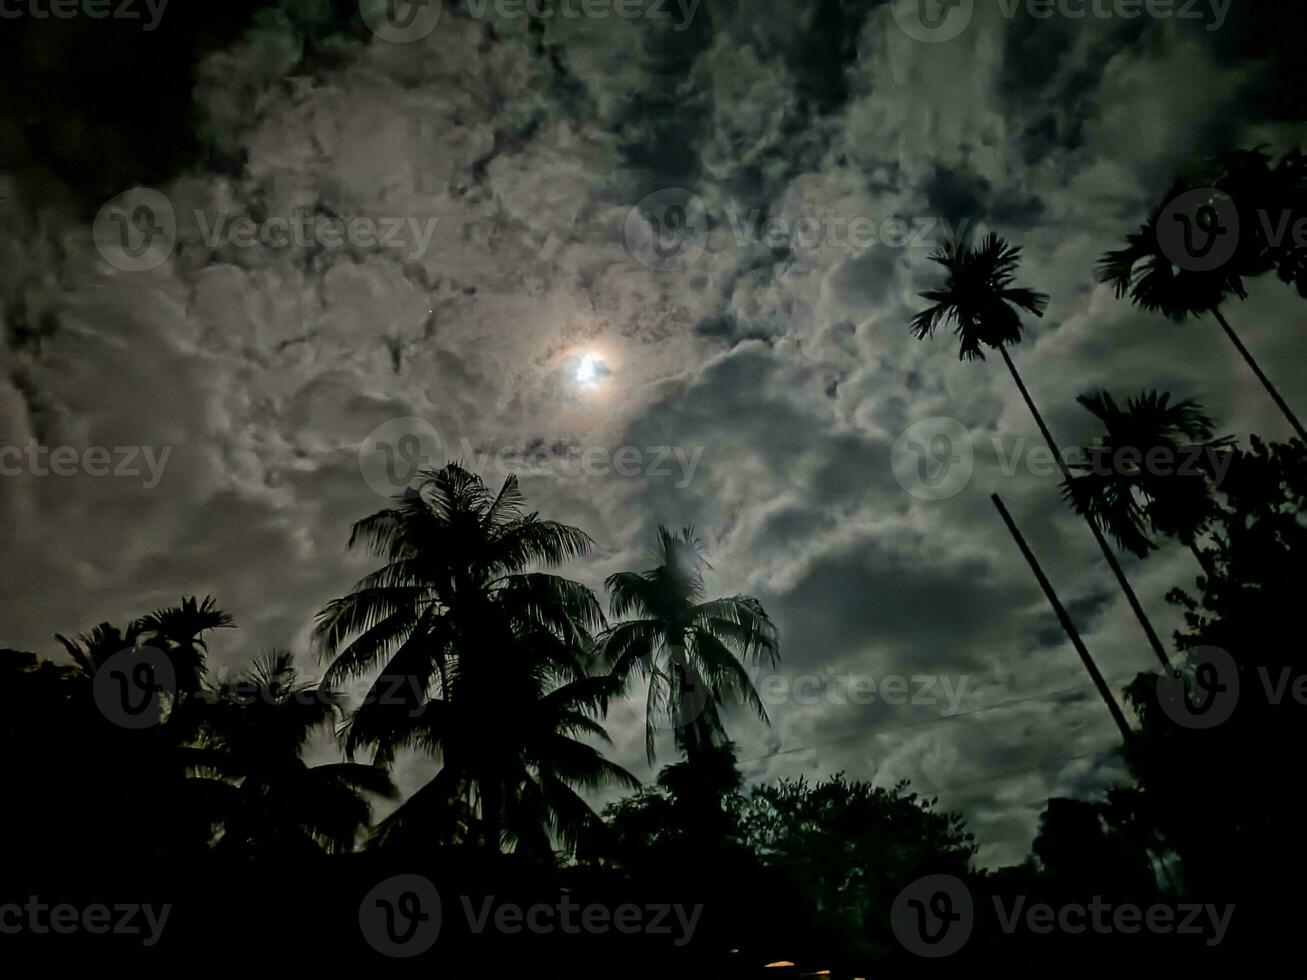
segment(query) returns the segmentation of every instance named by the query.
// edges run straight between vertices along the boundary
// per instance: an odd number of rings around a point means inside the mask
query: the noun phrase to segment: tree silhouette
[[[1128,400],[1123,409],[1106,391],[1082,395],[1076,400],[1105,426],[1103,434],[1088,448],[1089,460],[1070,467],[1081,474],[1063,484],[1063,495],[1078,512],[1115,538],[1119,546],[1142,558],[1158,548],[1155,535],[1173,536],[1192,551],[1204,570],[1210,572],[1209,561],[1197,543],[1218,512],[1211,485],[1210,452],[1228,453],[1235,442],[1232,437],[1214,438],[1214,423],[1193,400],[1172,403],[1169,394],[1149,391]]]
[[[1215,165],[1214,186],[1229,195],[1239,214],[1241,247],[1238,253],[1241,275],[1252,276],[1275,270],[1279,279],[1286,284],[1295,286],[1300,296],[1307,299],[1307,250],[1297,239],[1295,227],[1307,217],[1307,156],[1296,150],[1287,153],[1272,165],[1272,157],[1260,147],[1250,150],[1237,150],[1221,157]]]
[[[1273,893],[1278,882],[1295,876],[1304,866],[1295,849],[1283,843],[1297,833],[1300,811],[1296,781],[1286,776],[1286,760],[1280,748],[1298,743],[1306,716],[1303,699],[1292,692],[1305,690],[1299,651],[1282,639],[1297,629],[1296,611],[1301,600],[1302,556],[1307,553],[1307,530],[1300,517],[1307,505],[1307,456],[1300,442],[1271,446],[1254,437],[1251,450],[1235,449],[1221,490],[1222,504],[1212,524],[1211,572],[1199,580],[1197,590],[1175,590],[1170,597],[1184,612],[1185,630],[1176,635],[1182,655],[1165,675],[1141,674],[1127,691],[1142,724],[1128,759],[1141,791],[1140,812],[1181,859],[1182,881],[1187,889]]]
[[[204,634],[213,629],[234,627],[232,617],[218,607],[214,598],[206,596],[202,601],[192,597],[183,597],[178,606],[160,608],[135,620],[123,631],[105,623],[71,641],[57,633],[56,637],[81,669],[90,677],[106,659],[126,649],[148,646],[166,653],[175,673],[175,697],[182,698],[200,690],[206,668],[207,645]]]
[[[624,691],[636,675],[648,682],[646,710],[646,753],[651,763],[655,757],[655,738],[660,723],[671,724],[677,748],[692,762],[700,754],[726,741],[719,708],[729,697],[749,706],[766,722],[768,716],[744,665],[765,659],[774,665],[780,657],[777,631],[758,600],[744,595],[704,601],[703,571],[709,566],[691,527],[677,534],[660,525],[651,558],[656,566],[646,571],[616,573],[606,581],[612,618],[625,620],[612,626],[602,637],[603,654]]]
[[[216,849],[244,857],[348,852],[372,821],[368,794],[392,799],[397,793],[386,771],[375,766],[344,762],[309,767],[302,758],[313,733],[331,728],[343,714],[345,697],[329,687],[301,682],[290,652],[274,651],[259,659],[247,670],[207,692],[198,747],[203,752],[198,771],[231,787],[228,793],[213,792],[227,812]]]
[[[950,242],[930,257],[949,273],[944,288],[920,293],[935,304],[913,317],[912,334],[919,340],[928,339],[940,325],[952,324],[959,343],[961,360],[985,360],[984,347],[998,350],[1066,481],[1072,474],[1011,358],[1007,346],[1021,342],[1023,334],[1022,311],[1042,318],[1049,296],[1029,288],[1014,285],[1021,256],[1021,249],[990,233],[977,248],[958,241]],[[1165,650],[1113,551],[1096,524],[1088,520],[1091,531],[1160,663],[1167,663]]]
[[[488,850],[545,848],[547,831],[572,846],[598,821],[573,789],[608,783],[632,784],[634,779],[575,736],[606,737],[598,721],[617,685],[587,673],[593,654],[592,631],[603,624],[602,610],[592,591],[577,582],[531,569],[555,567],[589,552],[592,541],[579,529],[526,514],[516,477],[509,477],[496,495],[476,476],[454,463],[422,474],[418,487],[392,506],[355,524],[349,545],[363,544],[386,563],[320,612],[315,636],[323,655],[333,659],[325,679],[332,683],[374,676],[369,692],[348,721],[343,738],[348,758],[367,749],[381,765],[391,765],[400,749],[416,750],[440,759],[442,770],[379,828],[379,844],[414,840],[413,830],[426,825],[455,837],[476,818],[478,839]]]
[[[1244,300],[1247,295],[1243,277],[1269,268],[1263,256],[1258,237],[1252,234],[1240,234],[1235,256],[1223,266],[1209,273],[1178,268],[1166,253],[1159,236],[1159,224],[1167,208],[1160,206],[1150,216],[1147,224],[1127,236],[1126,248],[1107,252],[1101,257],[1097,275],[1100,281],[1112,284],[1118,298],[1129,297],[1134,305],[1151,312],[1159,312],[1175,322],[1212,315],[1301,439],[1307,440],[1307,432],[1223,314],[1220,305],[1232,295]],[[1166,198],[1171,201],[1188,191],[1185,184],[1175,184]]]

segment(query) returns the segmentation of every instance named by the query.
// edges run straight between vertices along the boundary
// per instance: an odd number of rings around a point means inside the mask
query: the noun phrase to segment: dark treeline
[[[424,473],[401,500],[356,524],[348,542],[375,557],[376,569],[319,612],[314,638],[322,679],[305,679],[290,652],[274,650],[230,676],[210,669],[208,641],[235,625],[214,599],[194,599],[59,640],[48,654],[0,650],[0,735],[9,776],[3,818],[5,901],[170,903],[169,923],[148,947],[135,935],[58,937],[33,929],[1,940],[31,952],[123,950],[173,966],[207,955],[327,969],[360,961],[393,968],[367,924],[375,889],[403,874],[434,882],[443,900],[441,937],[414,966],[496,970],[503,957],[530,956],[547,975],[871,975],[871,969],[918,968],[943,951],[949,924],[968,917],[969,939],[940,964],[976,961],[1064,968],[1066,963],[1211,962],[1284,940],[1304,862],[1297,844],[1297,751],[1307,709],[1296,616],[1303,579],[1307,453],[1303,443],[1236,439],[1181,392],[1084,392],[1101,434],[1082,460],[1063,460],[1062,495],[1097,537],[1122,589],[1131,589],[1117,551],[1142,559],[1173,542],[1193,553],[1193,578],[1170,593],[1186,622],[1156,665],[1159,639],[1140,607],[1140,673],[1122,699],[1130,722],[1120,749],[1131,778],[1099,799],[1048,799],[1026,863],[984,870],[963,820],[903,785],[882,788],[844,778],[745,785],[727,727],[732,717],[768,718],[748,668],[782,662],[784,642],[757,598],[706,594],[706,558],[692,530],[658,532],[647,567],[608,578],[605,601],[558,570],[590,554],[588,535],[530,512],[514,478],[495,488],[455,463]],[[1303,293],[1303,250],[1256,234],[1264,225],[1247,212],[1237,253],[1214,271],[1177,266],[1161,208],[1124,250],[1105,256],[1101,276],[1142,307],[1178,319],[1215,315],[1295,429],[1298,421],[1221,313],[1249,277],[1273,272]],[[1056,446],[1010,355],[1023,336],[1022,313],[1043,315],[1048,297],[1016,284],[1021,251],[994,237],[951,245],[936,257],[949,276],[913,327],[921,338],[951,323],[967,359],[999,351],[1056,455]],[[668,907],[670,931],[476,935],[462,912],[486,903]],[[1301,212],[1302,157],[1247,152],[1225,159],[1198,184],[1264,208],[1286,199]],[[1195,935],[1162,929],[1034,929],[1012,909],[1100,905],[1198,909]],[[676,755],[647,787],[607,756],[606,712],[616,698],[643,696],[649,760],[668,731]],[[402,800],[392,778],[398,759],[415,753],[433,760],[435,775]],[[340,758],[315,763],[309,750],[323,733],[337,737]],[[626,795],[597,813],[586,794],[616,788]],[[968,900],[919,885],[938,876],[961,885]],[[1209,191],[1195,205],[1208,220],[1222,206]],[[1192,467],[1153,467],[1159,453],[1194,461]]]

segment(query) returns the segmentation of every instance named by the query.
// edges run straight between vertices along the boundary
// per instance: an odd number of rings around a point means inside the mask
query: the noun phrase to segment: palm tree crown
[[[1247,295],[1242,272],[1248,269],[1248,261],[1233,261],[1214,271],[1198,272],[1177,267],[1164,250],[1158,228],[1167,208],[1162,204],[1151,212],[1146,223],[1135,232],[1128,234],[1126,247],[1104,253],[1096,270],[1099,281],[1112,285],[1118,299],[1128,297],[1143,310],[1161,314],[1177,322],[1206,315],[1232,294],[1241,299]],[[1174,200],[1188,191],[1185,184],[1177,183],[1168,192],[1166,201]]]
[[[719,746],[726,740],[718,708],[728,697],[750,706],[766,722],[767,713],[743,664],[750,660],[776,663],[779,658],[778,632],[757,599],[744,595],[704,601],[703,570],[709,567],[691,527],[677,534],[660,525],[652,558],[656,566],[644,572],[621,572],[607,579],[613,617],[627,620],[611,627],[603,638],[604,651],[614,677],[627,684],[637,675],[648,681],[646,716],[646,752],[651,763],[655,756],[655,737],[660,723],[669,722],[674,729],[677,747],[688,755]]]
[[[1041,317],[1048,304],[1048,295],[1014,284],[1022,250],[991,233],[977,248],[954,240],[933,254],[930,259],[947,269],[948,278],[944,288],[920,293],[935,304],[914,316],[911,333],[918,339],[927,339],[940,324],[953,323],[960,343],[960,359],[984,360],[983,346],[994,348],[1021,342],[1022,336],[1021,310]]]
[[[478,810],[483,845],[496,850],[503,844],[546,847],[545,831],[569,844],[598,821],[572,788],[631,781],[630,776],[575,737],[607,738],[596,720],[616,686],[610,679],[590,677],[587,668],[594,651],[593,632],[604,625],[596,596],[582,584],[532,569],[557,566],[590,552],[591,540],[580,529],[527,515],[516,478],[510,476],[496,495],[474,474],[452,464],[423,474],[419,486],[388,509],[356,523],[349,544],[363,543],[386,563],[320,612],[316,634],[322,652],[331,659],[327,681],[375,677],[343,734],[347,754],[370,749],[379,763],[389,765],[402,748],[429,753],[443,761],[441,772],[382,825],[378,839],[385,844],[431,834],[457,839],[470,833]]]
[[[1226,263],[1207,272],[1178,268],[1167,254],[1159,236],[1159,224],[1168,207],[1162,205],[1153,211],[1144,227],[1127,236],[1127,248],[1107,252],[1101,259],[1097,273],[1100,281],[1112,284],[1119,299],[1128,296],[1136,306],[1151,312],[1159,312],[1176,322],[1211,314],[1301,440],[1307,441],[1307,430],[1221,311],[1221,303],[1232,295],[1244,300],[1247,295],[1243,277],[1259,275],[1280,264],[1283,278],[1294,278],[1296,265],[1303,260],[1303,249],[1290,249],[1277,258],[1259,227],[1262,216],[1247,215],[1246,208],[1231,198],[1242,217],[1239,223],[1253,223],[1254,230],[1239,229],[1234,253]],[[1255,152],[1253,159],[1231,158],[1225,179],[1228,185],[1245,186],[1258,168]],[[1170,202],[1187,192],[1185,183],[1176,183],[1166,198]],[[1296,160],[1287,166],[1295,172],[1305,166]],[[1205,199],[1227,192],[1215,187]],[[1246,192],[1244,200],[1262,200]]]
[[[1209,450],[1227,450],[1234,442],[1229,438],[1214,439],[1214,423],[1193,400],[1172,403],[1169,394],[1149,391],[1127,401],[1124,409],[1105,391],[1080,396],[1076,401],[1103,423],[1105,431],[1089,450],[1091,460],[1072,466],[1080,474],[1063,484],[1063,495],[1079,512],[1115,538],[1120,546],[1142,558],[1157,548],[1153,533],[1174,535],[1190,546],[1217,514],[1208,479]],[[1147,462],[1154,450],[1166,454],[1163,464],[1155,468]],[[1197,462],[1197,468],[1189,474],[1189,462]]]

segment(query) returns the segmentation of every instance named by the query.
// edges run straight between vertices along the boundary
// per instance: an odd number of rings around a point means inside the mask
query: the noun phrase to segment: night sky
[[[426,36],[398,43],[377,37],[352,3],[190,4],[172,0],[155,25],[144,1],[138,19],[0,19],[0,446],[148,447],[158,479],[138,453],[139,476],[41,475],[13,461],[0,482],[0,645],[55,655],[54,635],[124,620],[187,595],[213,594],[241,627],[212,638],[212,665],[237,666],[268,647],[290,648],[319,677],[309,640],[314,613],[372,566],[345,549],[350,523],[386,505],[367,462],[380,425],[421,418],[445,451],[495,483],[518,470],[532,509],[587,530],[598,553],[565,571],[597,588],[612,571],[644,568],[655,525],[695,525],[712,559],[711,593],[758,595],[781,629],[784,681],[771,682],[771,729],[739,711],[728,722],[749,779],[845,772],[886,786],[902,779],[965,815],[989,866],[1021,860],[1050,795],[1088,796],[1123,777],[1112,723],[988,498],[1002,493],[1116,688],[1154,663],[1084,524],[1060,501],[1056,476],[1010,459],[1040,445],[1038,431],[999,359],[962,363],[950,337],[917,343],[908,324],[939,275],[927,256],[949,227],[1003,234],[1026,251],[1020,280],[1053,298],[1013,355],[1060,443],[1073,447],[1093,431],[1075,396],[1102,387],[1122,398],[1153,386],[1201,401],[1226,433],[1286,438],[1287,425],[1210,319],[1177,325],[1133,309],[1093,279],[1097,258],[1140,224],[1179,171],[1233,146],[1290,149],[1302,140],[1301,5],[1200,0],[1183,16],[1138,16],[1032,17],[1024,4],[983,2],[951,40],[912,38],[889,3],[800,0],[625,5],[642,16],[531,18],[511,4],[448,4]],[[1307,407],[1301,299],[1269,275],[1227,313],[1290,403]],[[136,186],[163,194],[177,214],[176,244],[157,268],[127,272],[106,259],[91,230],[102,207]],[[893,447],[914,422],[952,418],[974,445],[974,473],[945,500],[910,493]],[[367,218],[392,241],[241,243],[211,232],[216,219],[296,217],[314,223]],[[1126,570],[1165,637],[1181,624],[1165,593],[1195,579],[1194,557],[1178,546]],[[609,712],[615,758],[645,779],[642,703]],[[851,704],[851,683],[930,676],[907,686],[908,704]],[[650,212],[691,231],[672,260],[654,252]],[[434,763],[413,758],[396,775],[411,790]]]

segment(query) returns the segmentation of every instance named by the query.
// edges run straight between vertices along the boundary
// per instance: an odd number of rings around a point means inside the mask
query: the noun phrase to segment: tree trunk
[[[1129,604],[1145,633],[1150,645],[1163,668],[1169,670],[1170,666],[1166,651],[1109,544],[1092,520],[1086,516],[1086,521]],[[1001,344],[998,348],[1025,402],[1056,461],[1065,480],[1070,481],[1073,476],[1013,362],[1005,346]]]
[[[1053,588],[998,494],[994,494],[992,498],[999,512],[1054,610],[1065,632],[1072,643],[1105,703],[1125,742],[1130,744],[1132,732],[1120,707],[1101,673],[1094,662],[1068,613],[1057,597]]]
[[[1213,307],[1211,311],[1231,342],[1267,390],[1271,398],[1288,420],[1299,438],[1307,444],[1307,432],[1294,413],[1262,370],[1257,362],[1220,311],[1218,307]]]

